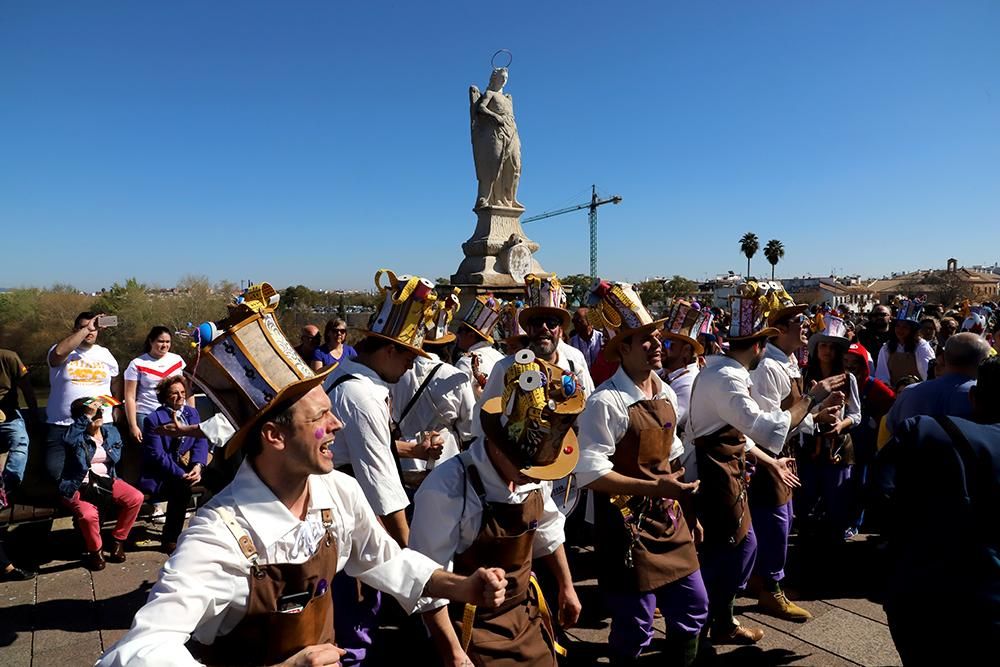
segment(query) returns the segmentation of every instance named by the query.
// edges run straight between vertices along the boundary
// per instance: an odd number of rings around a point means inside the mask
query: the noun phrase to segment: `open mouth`
[[[330,440],[320,444],[320,453],[322,457],[328,458],[332,460],[333,456],[332,445],[335,440],[331,438]]]

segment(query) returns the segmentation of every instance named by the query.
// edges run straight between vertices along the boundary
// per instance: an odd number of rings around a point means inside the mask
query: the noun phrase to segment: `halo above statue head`
[[[491,59],[491,65],[494,70],[501,69],[507,69],[511,65],[513,56],[511,52],[507,49],[500,49],[494,53]],[[504,53],[508,55],[508,62],[504,65],[498,67],[496,63],[497,56]]]

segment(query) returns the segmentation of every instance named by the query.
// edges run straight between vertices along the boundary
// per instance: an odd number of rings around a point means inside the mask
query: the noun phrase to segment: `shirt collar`
[[[485,438],[478,438],[469,449],[469,462],[474,465],[479,473],[488,497],[495,499],[500,498],[508,500],[515,496],[540,488],[540,482],[531,482],[521,485],[515,484],[513,493],[494,466],[486,451]]]
[[[645,400],[650,400],[627,374],[621,365],[610,380],[617,390],[628,397],[630,405]],[[663,388],[664,386],[662,379],[655,373],[650,373],[653,380],[654,389],[653,398],[663,397],[664,392]]]
[[[697,374],[699,370],[699,367],[697,363],[693,363],[683,367],[679,368],[669,373],[667,377],[668,382],[671,382],[686,373]]]
[[[380,377],[376,371],[367,366],[352,359],[342,360],[339,366],[343,369],[342,374],[348,374],[360,377],[364,377],[370,380],[377,386],[388,390],[388,384]]]
[[[468,350],[470,352],[478,350],[487,347],[493,347],[489,342],[484,340],[480,340],[472,345]]]
[[[298,527],[301,521],[290,512],[259,477],[247,459],[239,469],[230,487],[233,501],[266,548],[270,547],[290,532]],[[328,484],[324,483],[321,475],[311,475],[308,480],[309,488],[309,497],[307,514],[316,511],[333,508],[335,503]]]

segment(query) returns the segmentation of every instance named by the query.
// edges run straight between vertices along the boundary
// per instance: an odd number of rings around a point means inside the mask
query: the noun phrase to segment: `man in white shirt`
[[[500,313],[501,303],[489,294],[479,296],[473,301],[461,320],[456,333],[456,357],[455,366],[467,374],[472,384],[474,395],[478,399],[495,364],[505,356],[493,346],[495,342],[493,335]]]
[[[579,423],[581,457],[575,471],[576,481],[594,491],[599,586],[612,615],[609,643],[613,663],[635,660],[652,639],[655,608],[663,612],[668,638],[663,659],[665,663],[690,666],[697,656],[699,636],[708,615],[708,598],[699,567],[695,544],[699,532],[692,502],[698,483],[683,483],[679,461],[683,448],[676,435],[677,406],[675,393],[655,373],[661,367],[662,347],[658,329],[663,320],[653,321],[630,285],[616,285],[626,299],[608,301],[607,307],[623,310],[620,322],[632,321],[642,326],[620,327],[605,349],[605,354],[621,360],[620,369],[591,395]]]
[[[704,347],[697,339],[699,332],[711,324],[713,314],[695,308],[687,301],[677,300],[667,317],[662,334],[664,339],[665,359],[659,374],[667,383],[677,396],[677,418],[678,434],[682,437],[686,426],[692,385],[699,372],[698,357],[704,353]]]
[[[736,592],[747,584],[756,555],[756,540],[747,503],[746,457],[755,459],[757,466],[773,468],[788,487],[799,484],[788,459],[775,459],[764,450],[780,451],[792,426],[800,422],[817,397],[808,393],[787,410],[763,411],[751,396],[750,372],[758,366],[763,356],[767,338],[779,332],[773,328],[766,328],[763,312],[767,299],[750,293],[746,296],[732,297],[733,313],[727,354],[709,356],[693,388],[686,435],[686,464],[701,482],[698,500],[698,516],[704,530],[704,542],[700,551],[702,571],[709,594],[711,635],[714,643],[756,644],[763,636],[763,630],[739,625],[732,613]]]
[[[460,574],[486,565],[503,568],[510,576],[506,603],[494,612],[452,606],[450,610],[440,601],[428,601],[420,607],[444,664],[462,666],[469,657],[476,666],[504,665],[555,666],[558,646],[544,603],[537,598],[542,594],[531,572],[533,559],[544,561],[554,574],[558,591],[558,616],[565,629],[576,623],[581,607],[572,582],[563,544],[565,521],[551,497],[552,480],[566,476],[573,468],[580,454],[571,428],[584,403],[578,388],[567,396],[561,369],[535,360],[530,352],[522,351],[518,364],[507,373],[503,400],[495,398],[486,405],[481,419],[487,436],[477,440],[468,451],[434,469],[416,494],[411,547]],[[518,384],[524,378],[540,381],[544,399]]]
[[[108,349],[97,344],[99,332],[102,328],[100,319],[103,315],[83,311],[75,318],[73,332],[49,349],[47,358],[51,391],[46,409],[48,426],[46,457],[47,472],[54,479],[58,479],[62,473],[65,459],[65,447],[61,439],[73,421],[70,412],[70,405],[78,398],[105,395],[121,395],[121,388],[118,384],[119,368],[117,361]],[[104,407],[105,428],[114,430],[112,407]]]
[[[761,580],[759,603],[762,610],[776,617],[802,623],[813,617],[811,613],[789,600],[781,588],[793,518],[792,491],[771,468],[763,466],[752,475],[749,491],[749,501],[758,550],[753,573]],[[785,410],[800,400],[805,390],[795,352],[808,342],[808,331],[803,314],[809,306],[789,304],[769,315],[768,324],[779,332],[767,342],[761,363],[751,372],[752,394],[763,411]],[[793,423],[785,442],[775,449],[768,448],[769,453],[776,457],[795,455],[786,449],[788,442],[800,432],[813,432],[813,415],[807,413],[799,424]],[[824,382],[826,392],[842,386],[846,378],[842,375]],[[832,420],[825,410],[821,419]],[[834,395],[826,400],[837,400]]]
[[[337,571],[344,570],[375,587],[392,593],[410,611],[422,595],[467,600],[493,607],[502,602],[506,583],[501,572],[485,569],[465,578],[450,574],[419,553],[400,548],[380,526],[354,480],[333,470],[333,442],[341,427],[320,384],[324,375],[313,375],[281,333],[271,313],[236,304],[225,331],[204,349],[196,378],[241,427],[227,445],[228,456],[245,445],[246,459],[233,482],[199,511],[161,571],[146,605],[137,613],[130,631],[97,663],[103,667],[200,664],[185,645],[193,636],[195,653],[211,664],[256,665],[338,665],[344,651],[335,645],[331,583]],[[263,337],[263,328],[280,349],[257,345],[252,357],[242,351]],[[276,376],[296,378],[284,386],[271,384]]]

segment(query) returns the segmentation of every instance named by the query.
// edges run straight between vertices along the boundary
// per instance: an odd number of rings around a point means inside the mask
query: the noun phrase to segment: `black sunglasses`
[[[536,316],[538,317],[533,317],[528,320],[528,325],[533,328],[541,328],[544,324],[548,329],[552,330],[562,325],[562,320],[555,316]]]

